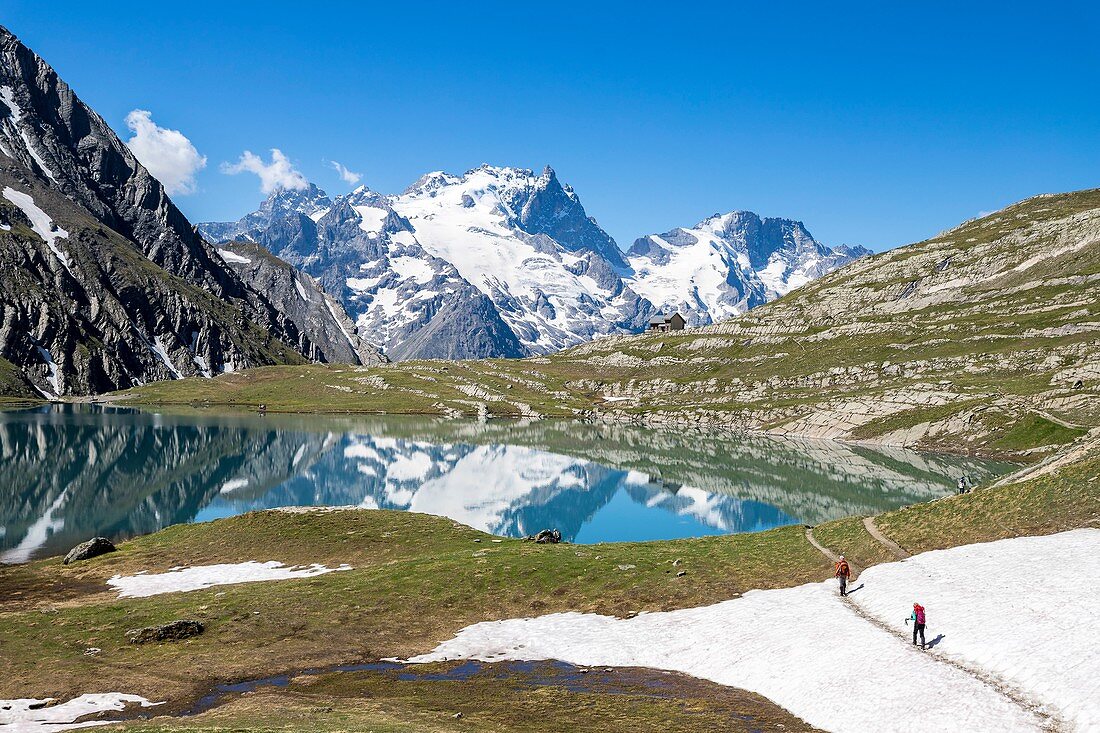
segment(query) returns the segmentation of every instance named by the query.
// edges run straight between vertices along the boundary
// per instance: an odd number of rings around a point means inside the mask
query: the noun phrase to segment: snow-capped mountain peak
[[[271,194],[260,207],[259,213],[271,217],[296,213],[300,213],[315,219],[319,218],[318,214],[328,209],[333,203],[326,193],[314,184],[310,183],[305,189],[279,188]]]
[[[845,249],[830,250],[816,242],[799,221],[763,218],[745,210],[713,215],[693,227],[640,238],[626,254],[585,210],[578,195],[547,165],[538,175],[530,169],[485,164],[459,175],[438,171],[425,174],[399,195],[383,195],[363,186],[330,202],[318,188],[298,193],[305,203],[284,192],[272,197],[260,211],[232,224],[201,225],[202,232],[215,238],[225,231],[247,232],[282,258],[304,269],[344,302],[363,334],[368,334],[394,358],[432,357],[473,358],[546,353],[607,334],[639,331],[657,310],[679,310],[692,325],[720,320],[767,301],[863,253]],[[287,213],[261,230],[254,228],[279,208]]]
[[[663,234],[648,235],[635,241],[627,255],[633,274],[627,281],[635,291],[663,310],[678,310],[694,326],[726,319],[780,296],[869,252],[862,248],[829,248],[817,242],[801,222],[782,218],[763,218],[748,210],[711,215],[692,228],[676,228]]]

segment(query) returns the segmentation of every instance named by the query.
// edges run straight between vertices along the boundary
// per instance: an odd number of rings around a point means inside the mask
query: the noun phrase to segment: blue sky
[[[267,157],[278,147],[304,175],[335,195],[350,188],[326,162],[339,160],[378,192],[398,192],[429,169],[460,172],[484,162],[538,168],[548,163],[577,190],[587,210],[626,248],[637,235],[690,225],[715,212],[741,209],[800,219],[826,244],[862,244],[877,250],[919,240],[958,222],[1033,194],[1100,186],[1100,12],[1086,3],[1015,4],[913,3],[681,3],[649,11],[634,3],[202,3],[5,0],[0,21],[49,62],[125,139],[128,112],[148,109],[155,124],[182,132],[207,160],[192,194],[174,197],[192,220],[238,218],[262,199],[256,176],[227,176],[218,169],[247,149]]]

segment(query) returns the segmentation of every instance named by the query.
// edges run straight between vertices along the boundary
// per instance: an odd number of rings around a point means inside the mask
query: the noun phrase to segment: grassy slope
[[[751,589],[789,586],[829,577],[830,564],[809,545],[800,526],[756,534],[637,544],[538,546],[509,538],[496,544],[491,537],[443,519],[406,513],[355,511],[299,513],[265,512],[203,524],[178,526],[124,543],[120,552],[68,568],[51,559],[0,569],[0,585],[6,589],[0,608],[0,646],[5,652],[7,674],[0,686],[0,697],[55,695],[60,698],[87,691],[123,689],[181,704],[216,682],[320,665],[408,655],[429,649],[462,627],[475,621],[568,610],[621,614],[713,603]],[[1032,480],[919,505],[876,518],[881,529],[910,551],[1100,524],[1100,449],[1095,448],[1081,460]],[[298,581],[233,586],[143,599],[118,600],[103,590],[112,574],[165,570],[173,566],[249,559],[334,563],[349,562],[356,569]],[[470,701],[504,729],[523,729],[522,714],[545,714],[544,708],[507,711],[509,697],[488,696],[500,704],[485,703],[474,689],[460,693],[446,689],[436,703],[396,701],[386,692],[382,710],[370,704],[360,720],[413,720],[421,709],[435,712]],[[218,724],[250,727],[272,715],[294,730],[294,717],[323,697],[294,693],[277,714],[244,707],[172,724],[184,728]],[[846,519],[816,528],[816,538],[864,567],[888,559],[867,538],[856,520]],[[199,618],[209,626],[206,635],[185,643],[137,646],[125,643],[125,630],[175,618]],[[339,728],[347,720],[336,715],[325,724]],[[96,656],[82,654],[91,645],[104,650]],[[604,710],[610,719],[625,712]]]
[[[147,385],[128,396],[140,404],[267,405],[269,410],[336,412],[446,413],[599,417],[627,421],[710,423],[807,434],[822,426],[840,425],[838,435],[856,439],[880,439],[952,451],[1030,458],[1073,440],[1086,428],[1100,425],[1100,384],[1089,376],[1080,390],[1067,375],[1100,357],[1096,331],[1096,298],[1089,284],[1100,275],[1100,194],[1100,190],[1031,199],[925,242],[864,259],[728,323],[678,334],[607,338],[544,358],[466,362],[407,362],[382,368],[313,367],[261,369],[208,381],[195,380]],[[866,422],[844,426],[850,414],[879,413]]]
[[[26,381],[18,368],[8,360],[0,358],[0,404],[11,403],[28,403],[41,401],[41,398]]]

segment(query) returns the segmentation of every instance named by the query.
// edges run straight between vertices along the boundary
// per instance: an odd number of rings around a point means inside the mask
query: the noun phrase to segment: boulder
[[[63,560],[63,564],[68,564],[89,559],[101,555],[116,551],[116,548],[111,541],[103,537],[95,537],[72,548]]]
[[[198,636],[204,632],[204,624],[195,620],[176,620],[162,625],[129,630],[126,634],[132,644],[142,644],[150,642],[176,641]]]
[[[560,543],[562,539],[560,531],[556,529],[552,530],[543,530],[536,534],[525,538],[526,540],[535,542],[539,544],[555,544]]]

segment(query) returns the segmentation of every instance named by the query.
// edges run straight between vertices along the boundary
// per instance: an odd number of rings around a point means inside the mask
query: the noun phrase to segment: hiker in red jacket
[[[844,556],[840,556],[839,560],[835,563],[835,570],[834,577],[839,578],[840,592],[840,596],[846,596],[846,587],[851,575],[851,569]]]
[[[914,603],[912,612],[906,623],[910,620],[914,621],[913,632],[913,644],[917,645],[917,637],[919,632],[921,649],[926,649],[925,634],[925,627],[926,617],[924,607],[918,603]]]

